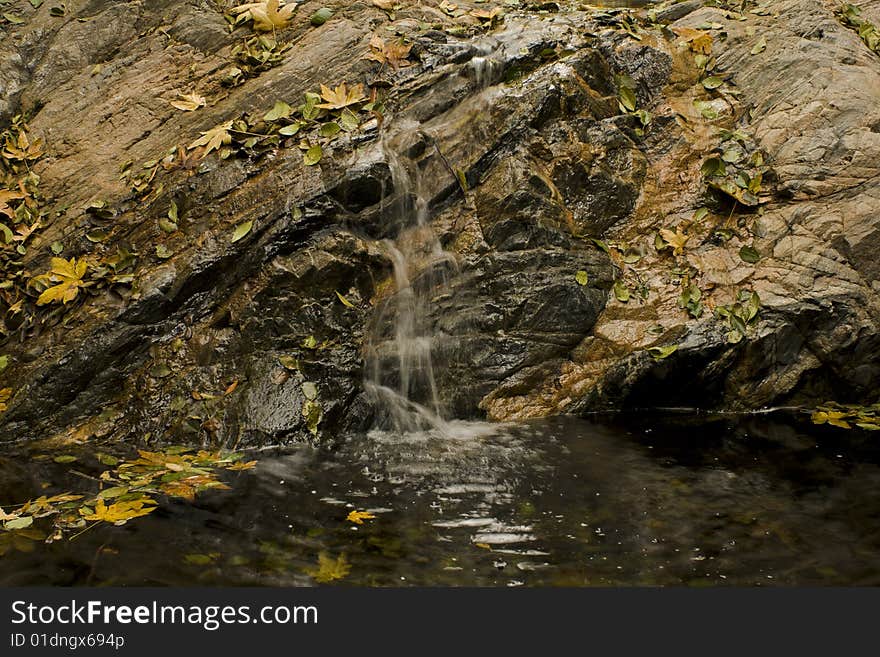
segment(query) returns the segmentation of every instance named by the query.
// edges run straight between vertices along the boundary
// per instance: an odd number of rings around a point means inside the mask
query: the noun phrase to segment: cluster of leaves
[[[283,4],[278,0],[264,0],[260,2],[248,3],[234,7],[231,12],[234,17],[233,26],[250,21],[252,22],[255,31],[272,32],[285,29],[290,23],[298,5],[293,2]]]
[[[30,167],[44,155],[42,140],[31,137],[25,118],[19,115],[13,118],[10,126],[0,133],[0,265],[2,269],[2,280],[0,284],[0,304],[6,312],[6,321],[0,327],[0,332],[6,335],[10,323],[16,328],[20,323],[27,277],[21,257],[27,254],[29,240],[48,219],[48,212],[39,190],[40,178]]]
[[[647,110],[638,108],[634,81],[629,75],[618,75],[617,80],[619,92],[618,105],[621,112],[635,116],[640,121],[642,129],[647,127],[652,119],[652,115]],[[639,128],[636,133],[641,135],[641,128]]]
[[[733,304],[726,306],[717,306],[714,314],[719,318],[727,320],[728,328],[727,341],[732,344],[738,343],[747,335],[748,327],[755,324],[761,307],[760,296],[755,292],[750,290],[740,290],[736,300]]]
[[[231,52],[236,65],[226,70],[222,83],[226,86],[232,87],[240,85],[248,79],[256,77],[261,73],[281,64],[290,45],[267,35],[255,35],[246,39],[240,44],[234,47]]]
[[[244,462],[241,453],[194,451],[181,447],[173,447],[162,451],[153,452],[140,450],[136,459],[122,461],[108,454],[99,453],[95,456],[104,466],[113,466],[100,474],[102,489],[96,493],[84,494],[65,492],[51,496],[42,496],[7,511],[0,509],[0,541],[5,533],[13,532],[20,540],[12,539],[13,547],[24,540],[58,540],[76,531],[81,532],[100,523],[122,525],[135,518],[147,515],[158,507],[157,495],[193,501],[198,493],[212,489],[229,489],[219,478],[220,471],[240,471],[254,468],[256,461]],[[62,456],[55,458],[55,462],[64,463],[75,461],[75,457]],[[31,533],[24,536],[19,533],[25,530]]]
[[[621,31],[628,35],[631,38],[638,41],[642,41],[644,36],[640,35],[642,18],[640,14],[630,9],[622,8],[614,8],[604,7],[595,11],[591,15],[592,20],[596,22],[599,26]]]
[[[403,37],[389,41],[378,35],[374,35],[369,43],[370,51],[365,57],[365,59],[378,62],[380,65],[380,70],[386,66],[394,71],[412,64],[408,59],[411,53],[412,48],[412,44],[408,44]]]
[[[720,134],[721,142],[715,154],[705,160],[701,168],[701,172],[709,187],[723,193],[747,207],[756,207],[762,202],[759,196],[761,192],[765,174],[769,171],[763,152],[756,147],[753,140],[741,130],[722,130]]]
[[[829,402],[814,411],[811,417],[814,424],[827,424],[841,428],[850,429],[854,426],[865,430],[880,431],[880,402],[867,406],[863,406],[848,404],[839,404],[835,402]]]
[[[880,55],[880,32],[874,24],[861,16],[861,12],[859,8],[851,4],[847,4],[838,9],[836,13],[839,19],[843,25],[852,29],[857,32],[859,36],[868,48],[874,52]]]
[[[353,132],[359,128],[366,113],[381,111],[381,105],[375,93],[368,98],[362,84],[350,86],[344,83],[333,88],[322,85],[320,93],[306,93],[303,104],[294,107],[283,101],[277,101],[271,110],[261,115],[247,114],[238,119],[232,119],[201,133],[201,136],[187,146],[187,151],[192,151],[200,160],[215,150],[223,160],[238,152],[253,155],[281,145],[283,139],[299,136],[299,147],[303,152],[304,164],[312,167],[322,159],[323,146],[332,142],[342,134]]]

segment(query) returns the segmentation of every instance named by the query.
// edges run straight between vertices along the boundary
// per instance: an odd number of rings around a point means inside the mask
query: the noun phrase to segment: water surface
[[[0,585],[311,585],[320,555],[346,565],[348,572],[334,584],[369,586],[440,585],[444,586],[759,585],[880,585],[880,450],[873,436],[815,429],[783,417],[692,418],[674,417],[608,422],[559,419],[508,427],[454,423],[449,434],[376,432],[352,438],[340,450],[329,452],[303,447],[261,454],[257,470],[231,475],[233,490],[200,495],[195,503],[165,503],[159,511],[121,527],[100,526],[71,541],[34,545],[31,553],[11,549],[0,560]],[[3,498],[61,476],[67,469],[51,462],[24,467],[12,460],[3,462]],[[353,509],[375,514],[359,526],[345,519]]]

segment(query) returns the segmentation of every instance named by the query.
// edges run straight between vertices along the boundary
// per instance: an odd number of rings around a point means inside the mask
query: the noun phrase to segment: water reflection
[[[233,490],[203,496],[194,504],[174,504],[127,526],[96,529],[71,542],[32,546],[32,552],[9,550],[0,563],[0,585],[43,584],[169,585],[194,584],[313,585],[320,555],[351,568],[339,583],[353,585],[481,585],[485,586],[560,585],[879,584],[880,576],[880,451],[873,442],[835,433],[809,435],[800,426],[767,418],[686,421],[668,418],[614,426],[561,418],[517,427],[454,423],[445,431],[403,434],[376,432],[353,439],[332,455],[304,448],[263,456],[258,471],[239,475]],[[352,510],[368,511],[376,517],[358,525],[345,519]],[[35,482],[45,473],[30,472]]]

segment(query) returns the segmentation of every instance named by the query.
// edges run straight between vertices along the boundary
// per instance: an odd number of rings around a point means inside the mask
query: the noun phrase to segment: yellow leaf
[[[695,29],[681,27],[683,28],[673,28],[673,31],[680,36],[693,52],[700,53],[707,55],[711,55],[712,49],[713,38],[710,33]]]
[[[349,88],[344,82],[333,89],[321,84],[321,97],[327,102],[317,105],[318,108],[332,109],[342,109],[349,106],[354,105],[366,100],[366,96],[364,93],[364,85],[359,83]]]
[[[240,462],[226,467],[225,469],[232,471],[241,471],[253,469],[256,466],[257,462],[255,459],[254,461],[244,462]]]
[[[243,4],[233,8],[231,13],[245,16],[245,20],[253,20],[255,31],[272,31],[287,27],[296,9],[295,3],[281,5],[280,0],[265,0],[261,2]]]
[[[364,520],[370,519],[374,519],[375,515],[369,512],[365,511],[358,511],[354,510],[349,513],[346,519],[351,522],[360,525],[364,524]]]
[[[169,102],[172,106],[183,111],[194,111],[206,105],[206,100],[203,96],[196,94],[180,94],[178,100]]]
[[[99,499],[92,512],[87,508],[80,509],[80,514],[86,521],[95,522],[103,521],[118,525],[122,525],[134,518],[147,515],[156,509],[155,501],[146,496],[136,500],[116,503],[107,506],[103,499]]]
[[[52,258],[49,272],[35,279],[44,284],[56,283],[42,292],[37,301],[37,305],[45,305],[55,301],[65,304],[73,300],[77,295],[80,288],[84,283],[82,279],[88,268],[87,262],[83,259],[77,261],[74,257],[68,261],[61,258]]]
[[[683,232],[681,226],[677,226],[675,233],[671,230],[664,228],[660,230],[660,234],[666,243],[674,248],[674,254],[677,255],[682,253],[685,246],[690,237]]]
[[[408,60],[413,44],[406,44],[402,38],[388,43],[383,38],[378,35],[374,35],[369,43],[371,50],[370,54],[366,55],[365,59],[379,62],[381,64],[388,64],[393,70],[412,65]]]
[[[352,308],[356,308],[356,306],[350,302],[347,298],[337,291],[336,290],[336,294],[340,301],[347,307]]]
[[[318,559],[317,568],[307,569],[306,573],[313,577],[317,583],[328,583],[345,577],[350,573],[351,567],[344,554],[340,555],[337,559],[333,559],[325,552],[320,552]]]
[[[211,151],[219,149],[223,145],[231,142],[231,136],[228,131],[232,128],[233,120],[230,120],[205,132],[200,133],[202,136],[191,143],[186,149],[191,150],[200,146],[206,146],[203,155],[208,155]]]

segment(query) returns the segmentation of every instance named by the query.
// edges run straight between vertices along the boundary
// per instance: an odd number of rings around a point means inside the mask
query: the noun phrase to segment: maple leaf
[[[82,279],[89,267],[84,259],[77,261],[75,257],[68,261],[61,258],[52,258],[49,272],[36,278],[44,284],[56,283],[44,290],[37,300],[37,305],[45,305],[55,301],[66,304],[76,297],[80,288],[84,283]]]
[[[388,64],[392,69],[396,70],[402,67],[410,66],[412,63],[408,61],[409,54],[412,48],[412,44],[406,44],[402,38],[388,43],[383,38],[378,35],[374,35],[370,42],[371,52],[365,56],[365,59],[376,61],[383,65]]]
[[[333,110],[340,109],[359,103],[367,99],[364,93],[364,85],[359,83],[350,88],[343,82],[334,89],[329,88],[325,85],[321,84],[321,96],[326,102],[318,105],[315,107]]]
[[[674,249],[674,254],[677,255],[682,253],[686,244],[690,237],[683,232],[681,226],[677,226],[675,232],[669,229],[664,228],[660,230],[660,233],[665,242]]]
[[[43,154],[42,147],[42,140],[38,139],[31,143],[26,131],[22,130],[14,141],[11,137],[7,137],[5,148],[2,155],[8,159],[25,161],[38,159]]]
[[[182,498],[190,501],[194,501],[197,493],[210,488],[214,488],[222,490],[229,490],[230,487],[218,481],[211,475],[198,475],[179,480],[164,483],[160,488],[161,491],[169,496]]]
[[[713,39],[712,35],[707,32],[690,28],[683,28],[674,28],[674,32],[684,40],[688,45],[691,51],[707,55],[711,55]]]
[[[206,105],[206,100],[203,96],[196,94],[179,94],[178,100],[170,101],[170,104],[174,107],[183,111],[194,111]]]
[[[364,525],[364,520],[369,519],[374,519],[375,515],[367,511],[360,511],[354,510],[349,513],[346,519],[351,522],[360,525]]]
[[[9,401],[12,396],[13,390],[10,388],[4,388],[0,390],[0,413],[6,412],[8,405],[7,407]]]
[[[87,522],[98,522],[102,521],[112,523],[116,525],[123,525],[129,520],[149,514],[157,508],[154,500],[148,497],[143,497],[132,501],[118,502],[107,506],[103,499],[99,499],[93,511],[86,508],[80,509],[80,514]]]
[[[231,10],[234,14],[247,15],[253,20],[255,31],[271,31],[287,27],[296,9],[296,4],[292,3],[281,5],[279,0],[266,0],[262,2],[249,3],[235,7]]]
[[[208,155],[211,151],[219,149],[222,145],[231,143],[231,136],[228,131],[232,128],[233,120],[230,120],[207,131],[201,133],[202,136],[188,145],[187,149],[191,150],[200,146],[206,147],[201,157]]]
[[[320,552],[318,560],[317,568],[308,569],[305,571],[319,583],[328,583],[346,577],[350,572],[351,566],[343,553],[337,559],[333,559],[325,552]]]
[[[11,219],[15,219],[14,210],[7,204],[11,201],[20,200],[26,198],[26,195],[22,193],[6,189],[2,189],[0,192],[0,214],[4,214]]]

